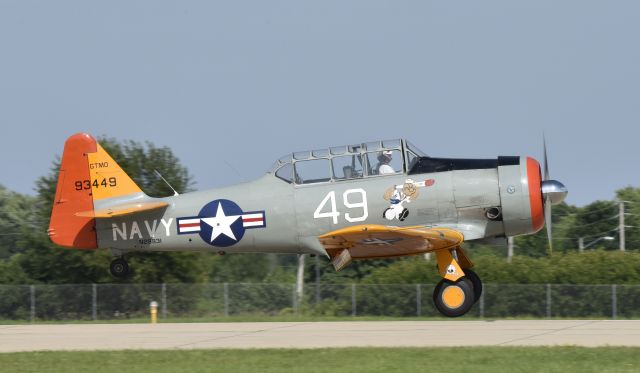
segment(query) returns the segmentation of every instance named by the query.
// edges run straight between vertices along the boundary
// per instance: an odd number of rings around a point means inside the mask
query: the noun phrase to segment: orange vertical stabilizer
[[[55,197],[48,232],[50,239],[57,245],[71,248],[88,249],[97,248],[97,236],[95,226],[95,217],[77,216],[78,212],[92,211],[94,208],[93,203],[89,162],[89,153],[97,152],[97,141],[91,136],[84,133],[79,133],[68,138],[65,145],[60,167]]]

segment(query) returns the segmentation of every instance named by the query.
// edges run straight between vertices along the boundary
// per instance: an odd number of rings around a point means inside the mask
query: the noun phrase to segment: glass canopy
[[[292,183],[299,185],[332,182],[405,173],[414,160],[426,155],[406,140],[395,139],[332,147],[324,149],[297,152],[286,155],[277,160],[269,172],[285,182]]]

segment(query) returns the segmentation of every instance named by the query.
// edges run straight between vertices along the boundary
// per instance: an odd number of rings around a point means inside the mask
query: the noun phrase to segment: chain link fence
[[[433,284],[307,284],[302,298],[298,299],[294,284],[240,283],[207,283],[203,284],[97,284],[75,285],[0,285],[0,320],[46,321],[51,320],[109,320],[148,317],[150,301],[159,302],[159,318],[196,318],[200,317],[294,315],[319,316],[362,316],[421,317],[440,316],[432,303]],[[470,316],[489,318],[521,317],[544,318],[640,318],[640,285],[485,284],[482,296],[470,312]]]

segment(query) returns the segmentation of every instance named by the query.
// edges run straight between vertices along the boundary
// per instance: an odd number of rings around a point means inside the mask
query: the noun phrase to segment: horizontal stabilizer
[[[105,208],[86,211],[76,213],[75,215],[79,217],[108,218],[129,215],[137,213],[155,210],[167,207],[169,205],[167,202],[157,201],[150,201],[146,202],[125,203],[115,205]]]

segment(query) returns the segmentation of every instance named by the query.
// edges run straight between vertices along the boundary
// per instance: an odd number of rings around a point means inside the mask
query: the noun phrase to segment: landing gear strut
[[[123,258],[125,257],[120,257],[113,260],[110,265],[110,271],[113,276],[118,278],[122,278],[126,277],[129,273],[130,272],[128,262]]]
[[[445,316],[452,317],[458,317],[466,314],[479,299],[482,293],[482,283],[478,275],[470,269],[473,265],[459,246],[451,250],[440,250],[436,252],[438,264],[438,269],[443,278],[436,286],[434,290],[433,297],[434,304],[438,311]]]

